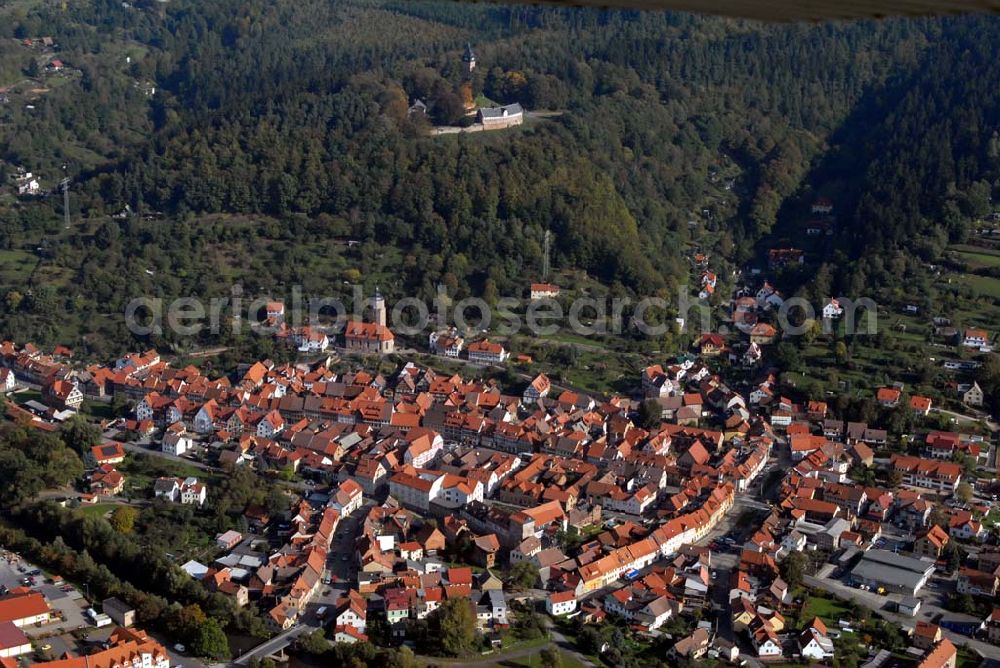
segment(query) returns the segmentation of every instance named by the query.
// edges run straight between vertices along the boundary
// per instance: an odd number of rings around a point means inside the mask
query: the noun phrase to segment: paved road
[[[504,662],[536,655],[543,651],[546,645],[512,649],[511,651],[492,654],[483,654],[481,658],[451,659],[421,655],[416,655],[417,660],[424,665],[433,666],[447,666],[451,668],[481,668],[485,665],[499,665]],[[594,664],[581,655],[577,654],[572,650],[566,650],[572,653],[587,666],[593,666]]]
[[[111,433],[104,433],[103,438],[103,443],[110,443],[114,442],[121,443],[126,452],[137,454],[142,454],[188,465],[209,473],[225,473],[224,469],[180,456],[165,453],[153,444],[133,443],[118,441],[110,437]],[[310,492],[315,488],[302,482],[288,481],[273,479],[278,484],[300,492]]]
[[[133,443],[121,441],[116,441],[105,434],[104,439],[105,443],[117,442],[122,444],[123,448],[128,452],[148,455],[192,466],[200,470],[211,472],[220,472],[222,469],[183,457],[169,454],[162,451],[154,446],[149,446],[137,443]]]
[[[978,415],[968,415],[932,406],[931,411],[949,416],[961,421],[976,422],[984,422],[989,430],[993,432],[1000,431],[1000,425],[990,419],[989,415],[985,413]]]
[[[588,658],[576,650],[574,645],[557,629],[553,627],[550,630],[551,638],[560,649],[571,655],[580,663],[585,666],[592,668],[595,664]],[[504,657],[506,659],[512,657]]]
[[[805,584],[821,589],[843,600],[852,601],[874,612],[883,618],[909,631],[913,629],[917,619],[885,610],[884,606],[888,603],[888,598],[872,592],[852,588],[836,580],[806,576],[804,580]],[[966,636],[942,629],[943,635],[957,645],[963,645],[990,659],[1000,660],[1000,647],[973,639]],[[935,605],[925,604],[922,608],[921,617],[931,617],[944,611]]]

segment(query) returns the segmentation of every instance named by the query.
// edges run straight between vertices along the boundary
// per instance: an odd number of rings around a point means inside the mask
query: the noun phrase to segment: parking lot
[[[106,641],[112,632],[114,627],[106,627],[101,629],[91,628],[85,640],[79,640],[69,633],[41,638],[35,642],[37,654],[40,659],[51,660],[68,654],[73,655],[84,655],[90,653],[93,649]]]
[[[69,585],[54,585],[41,574],[36,577],[36,584],[30,585],[31,589],[44,595],[53,611],[53,617],[63,617],[51,623],[38,626],[29,626],[23,629],[26,635],[34,639],[54,634],[58,634],[89,626],[82,613],[88,606],[84,598],[76,589]],[[0,559],[0,585],[10,589],[23,586],[22,582],[36,567],[20,560],[9,563],[7,559]]]

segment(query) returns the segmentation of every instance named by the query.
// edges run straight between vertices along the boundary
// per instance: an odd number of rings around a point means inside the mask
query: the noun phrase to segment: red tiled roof
[[[345,335],[346,339],[356,339],[386,341],[394,340],[394,334],[386,327],[373,323],[367,323],[355,321],[351,321],[346,324]]]
[[[8,595],[0,600],[0,622],[17,621],[42,615],[49,611],[49,607],[42,594],[38,593],[31,593],[19,595]]]

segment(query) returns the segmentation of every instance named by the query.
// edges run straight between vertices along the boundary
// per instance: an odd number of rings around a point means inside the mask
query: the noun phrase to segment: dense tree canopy
[[[0,201],[0,248],[14,252],[24,268],[0,272],[0,332],[48,342],[62,339],[98,353],[121,349],[132,339],[116,315],[134,295],[219,297],[236,281],[251,291],[278,293],[300,284],[308,294],[337,295],[344,281],[380,282],[389,296],[431,296],[439,283],[463,294],[518,294],[541,267],[544,231],[554,233],[554,266],[578,269],[621,291],[669,293],[688,278],[681,248],[690,241],[717,243],[723,262],[750,258],[754,242],[771,233],[782,207],[831,140],[861,130],[867,149],[839,159],[873,184],[859,186],[857,220],[892,218],[897,205],[916,202],[927,222],[940,210],[934,185],[956,182],[959,213],[983,209],[991,187],[983,171],[991,140],[986,126],[996,86],[989,18],[769,26],[675,14],[369,1],[279,3],[230,0],[120,3],[92,0],[65,12],[49,4],[9,10],[0,37],[57,35],[61,58],[81,74],[35,101],[33,113],[13,104],[0,110],[5,122],[0,167],[28,166],[53,183],[65,167],[74,180],[71,230],[62,229],[60,197],[12,205]],[[422,98],[450,120],[468,90],[489,99],[563,112],[510,133],[426,137],[427,119],[406,113],[411,100]],[[900,159],[942,164],[903,178],[873,183],[899,149]],[[5,46],[0,53],[0,74],[28,68],[30,53]],[[465,42],[475,43],[479,65],[465,84],[460,56]],[[729,169],[735,182],[725,191],[718,185],[718,170]],[[919,141],[928,127],[945,140]],[[960,224],[945,224],[945,237],[959,233]],[[361,251],[341,245],[346,239],[361,240]],[[889,220],[884,238],[900,238]],[[945,118],[952,103],[966,110]],[[130,53],[128,64],[109,54]]]
[[[81,460],[58,436],[11,423],[2,423],[0,427],[0,506],[12,506],[32,498],[43,489],[67,485],[83,474],[84,468]]]

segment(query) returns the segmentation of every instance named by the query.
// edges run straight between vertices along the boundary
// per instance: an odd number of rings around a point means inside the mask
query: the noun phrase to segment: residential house
[[[817,617],[812,620],[802,632],[799,637],[800,655],[804,658],[820,661],[832,659],[835,653],[833,642],[827,635],[828,631],[824,622]]]
[[[117,465],[124,461],[126,453],[123,447],[120,443],[108,443],[101,445],[93,446],[85,458],[87,465],[91,467],[97,467],[103,465]]]
[[[154,482],[154,498],[163,498],[173,503],[179,503],[183,505],[195,505],[202,506],[207,498],[207,488],[205,484],[200,482],[194,477],[181,478],[161,477]]]
[[[957,648],[946,638],[939,641],[923,658],[917,665],[917,668],[956,668],[957,664]]]
[[[768,267],[773,270],[782,268],[789,265],[800,265],[804,263],[804,251],[794,248],[775,248],[768,251]]]
[[[996,595],[1000,578],[996,573],[989,573],[970,568],[963,567],[959,571],[957,583],[957,590],[959,594],[966,594],[991,599]]]
[[[710,357],[717,356],[723,352],[725,348],[725,340],[721,335],[714,333],[704,333],[701,338],[698,345],[700,354],[705,357]]]
[[[491,342],[487,339],[471,343],[467,348],[468,356],[469,361],[476,364],[502,364],[508,359],[510,354],[502,344]]]
[[[949,540],[949,536],[947,532],[939,526],[935,525],[920,535],[914,543],[913,551],[916,555],[929,558],[935,560],[941,558],[943,551]]]
[[[940,626],[931,622],[917,621],[911,637],[912,644],[922,650],[928,650],[941,640],[942,636],[942,632]]]
[[[364,634],[366,628],[367,610],[367,601],[358,591],[351,589],[338,600],[333,620],[335,627],[351,627]]]
[[[945,461],[926,459],[905,455],[893,454],[890,460],[890,465],[892,470],[901,474],[903,484],[930,489],[941,492],[954,493],[961,481],[962,469],[959,464]]]
[[[182,456],[193,448],[193,439],[186,433],[179,433],[171,432],[164,435],[161,446],[162,451],[166,454],[174,456]]]
[[[915,395],[910,398],[910,406],[914,415],[920,417],[927,416],[930,412],[932,405],[932,400],[928,397]]]
[[[775,327],[767,323],[759,322],[750,331],[750,341],[759,345],[769,345],[773,343],[777,336],[777,331]]]
[[[837,299],[831,299],[823,308],[822,317],[827,320],[837,319],[843,315],[844,310]]]
[[[989,335],[986,330],[975,328],[966,328],[962,341],[962,345],[969,348],[982,349],[988,346],[989,342]]]
[[[500,550],[500,542],[495,534],[488,534],[474,538],[472,546],[472,562],[481,567],[489,569],[495,566],[497,554]]]
[[[137,629],[117,628],[108,639],[88,654],[79,656],[67,656],[49,661],[35,662],[31,665],[42,668],[102,668],[106,667],[159,668],[170,668],[170,659],[165,648],[159,643],[150,638],[145,632]]]
[[[546,397],[551,390],[551,382],[545,374],[538,374],[525,389],[522,396],[522,403],[529,405],[534,404],[538,399]]]
[[[985,621],[987,636],[990,642],[994,644],[1000,644],[1000,608],[995,607]]]
[[[363,489],[359,483],[351,479],[347,479],[340,484],[336,491],[331,496],[327,504],[327,506],[337,510],[341,518],[346,517],[363,506]]]
[[[884,407],[893,408],[897,406],[901,397],[902,392],[898,388],[892,387],[882,387],[877,390],[876,399],[879,404]]]
[[[548,298],[556,298],[560,293],[560,286],[548,283],[534,283],[530,285],[529,295],[531,300],[536,300]]]
[[[112,464],[102,464],[91,473],[89,479],[89,485],[91,493],[98,495],[109,496],[115,496],[121,493],[124,487],[125,477]]]
[[[7,368],[0,368],[0,394],[6,394],[16,389],[17,383],[14,371]]]
[[[46,403],[59,409],[78,410],[83,402],[84,396],[77,383],[70,381],[57,379],[44,384],[42,388],[42,398]]]
[[[570,589],[565,591],[549,593],[545,600],[545,604],[547,613],[553,616],[559,616],[571,614],[577,609],[577,600],[576,593]]]
[[[216,547],[221,550],[228,551],[233,549],[242,541],[243,537],[241,533],[233,530],[229,530],[215,537]]]
[[[691,634],[676,642],[671,651],[674,656],[691,661],[696,661],[705,655],[709,650],[711,643],[711,637],[707,629],[699,627]]]
[[[961,394],[963,403],[969,406],[978,407],[982,406],[984,404],[985,396],[983,391],[976,381],[975,381]]]

